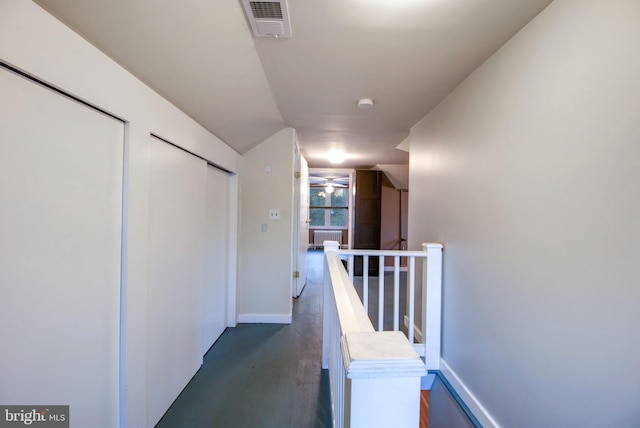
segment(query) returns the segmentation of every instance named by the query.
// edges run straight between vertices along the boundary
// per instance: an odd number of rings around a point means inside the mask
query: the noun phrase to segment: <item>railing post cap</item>
[[[443,249],[443,245],[439,243],[422,243],[423,250],[424,249]]]
[[[323,245],[324,247],[324,251],[325,253],[331,251],[331,252],[335,252],[339,251],[339,246],[340,246],[339,242],[335,241],[324,241]]]
[[[394,331],[383,331],[381,332],[347,332],[341,339],[342,344],[343,362],[347,378],[352,379],[364,378],[413,377],[423,377],[426,373],[426,367],[403,333]]]

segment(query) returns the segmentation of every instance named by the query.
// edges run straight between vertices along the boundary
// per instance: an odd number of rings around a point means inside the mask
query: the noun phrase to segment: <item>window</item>
[[[336,187],[332,193],[326,193],[324,188],[314,187],[310,189],[310,208],[309,212],[310,220],[310,226],[315,227],[325,227],[346,228],[348,216],[348,188]]]

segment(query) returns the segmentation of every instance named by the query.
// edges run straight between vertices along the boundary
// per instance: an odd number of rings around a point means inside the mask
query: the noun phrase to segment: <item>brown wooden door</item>
[[[356,185],[355,202],[354,249],[380,249],[381,211],[381,202],[382,172],[370,170],[356,170]],[[378,275],[378,258],[369,258],[369,275],[374,276]],[[362,257],[356,257],[354,265],[354,275],[362,275],[363,271],[363,266]]]

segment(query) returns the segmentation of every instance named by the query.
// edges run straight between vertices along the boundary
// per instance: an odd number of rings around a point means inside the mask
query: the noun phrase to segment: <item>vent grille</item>
[[[270,37],[277,38],[282,37],[287,38],[291,38],[291,30],[288,7],[286,0],[268,1],[260,1],[242,0],[243,6],[247,20],[255,37]]]
[[[283,19],[281,4],[278,2],[255,2],[251,1],[250,4],[252,13],[254,18],[259,19]]]

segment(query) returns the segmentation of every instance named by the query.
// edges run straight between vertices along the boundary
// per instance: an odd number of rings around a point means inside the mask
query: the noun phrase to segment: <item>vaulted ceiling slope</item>
[[[323,156],[331,149],[346,151],[348,157],[341,167],[368,167],[377,164],[407,164],[408,154],[395,148],[408,136],[409,130],[465,78],[552,1],[548,0],[345,0],[288,0],[293,37],[289,38],[254,38],[239,0],[189,0],[179,1],[135,0],[34,0],[240,153],[245,152],[286,126],[296,128],[301,150],[313,168],[330,166]],[[359,98],[373,98],[375,106],[369,110],[357,110],[356,103]]]

